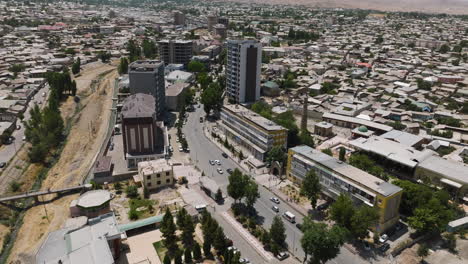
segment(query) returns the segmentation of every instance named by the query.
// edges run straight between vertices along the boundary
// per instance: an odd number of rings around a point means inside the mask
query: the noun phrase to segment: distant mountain
[[[349,8],[372,9],[386,11],[404,11],[408,12],[413,11],[431,13],[463,14],[468,14],[468,0],[286,0],[288,1],[280,0],[224,0],[226,1],[250,3],[254,2],[258,3],[275,4],[287,4],[302,5],[325,8]]]

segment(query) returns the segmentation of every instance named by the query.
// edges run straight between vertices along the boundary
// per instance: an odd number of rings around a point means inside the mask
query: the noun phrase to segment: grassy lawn
[[[154,215],[155,210],[153,209],[150,210],[150,208],[153,208],[155,204],[155,200],[143,199],[131,199],[129,202],[130,210],[135,210],[136,214],[138,215],[138,219],[145,218]],[[136,209],[141,208],[143,209],[138,210]]]
[[[154,247],[161,262],[164,260],[165,255],[167,251],[167,249],[164,245],[163,241],[159,241],[154,243],[153,242],[153,247]]]

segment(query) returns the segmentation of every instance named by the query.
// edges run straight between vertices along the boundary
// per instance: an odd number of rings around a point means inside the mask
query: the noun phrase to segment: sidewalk
[[[246,230],[242,227],[242,225],[238,222],[227,212],[223,212],[224,213],[221,213],[222,217],[234,227],[248,242],[267,262],[272,262],[273,258],[272,254],[263,249],[263,245],[252,235]]]

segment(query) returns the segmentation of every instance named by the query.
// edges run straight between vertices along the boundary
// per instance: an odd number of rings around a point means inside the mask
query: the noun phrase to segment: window
[[[160,174],[158,172],[157,177],[158,178],[160,178]]]
[[[167,179],[166,182],[167,183],[171,183],[171,179]]]
[[[166,171],[166,176],[169,176],[170,174],[169,170],[167,173]]]
[[[148,182],[147,185],[149,187],[151,187],[151,182]]]
[[[147,180],[150,180],[151,179],[151,175],[148,175],[147,178]]]
[[[161,183],[161,181],[157,181],[157,185],[160,185]]]

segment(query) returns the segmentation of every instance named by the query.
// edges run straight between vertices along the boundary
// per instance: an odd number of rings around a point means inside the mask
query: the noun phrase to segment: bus
[[[287,220],[292,223],[295,223],[295,215],[288,211],[286,211],[283,215],[283,217]]]

